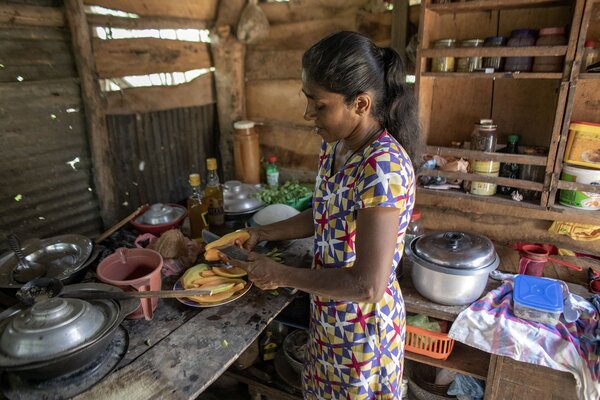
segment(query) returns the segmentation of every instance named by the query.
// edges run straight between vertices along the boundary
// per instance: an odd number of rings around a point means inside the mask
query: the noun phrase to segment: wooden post
[[[241,11],[246,2],[238,0],[232,1],[220,1],[216,26],[212,34],[212,41],[211,46],[215,71],[218,116],[219,120],[220,138],[219,144],[224,180],[233,179],[234,171],[232,150],[233,146],[233,122],[245,118],[246,113],[244,76],[245,72],[245,45],[238,41],[233,33],[233,29],[237,24]]]
[[[392,30],[391,31],[391,47],[395,49],[402,57],[406,63],[406,51],[408,27],[408,0],[394,0],[393,5]]]
[[[71,31],[73,51],[80,80],[91,152],[93,164],[93,173],[97,195],[101,209],[101,216],[105,227],[114,224],[118,218],[118,208],[116,195],[114,191],[115,186],[110,155],[110,146],[103,104],[97,80],[95,79],[94,62],[91,43],[90,31],[84,10],[83,0],[65,0],[64,5],[68,23]]]

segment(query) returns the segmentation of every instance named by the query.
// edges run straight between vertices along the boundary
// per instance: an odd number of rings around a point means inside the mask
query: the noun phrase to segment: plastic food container
[[[582,166],[600,169],[600,124],[587,122],[574,122],[569,123],[569,133],[567,145],[565,153],[565,162]]]
[[[559,203],[571,207],[587,210],[600,210],[600,193],[561,189],[559,195]],[[600,185],[600,170],[577,167],[569,165],[565,165],[562,171],[561,180],[586,184],[596,185]]]
[[[561,285],[558,281],[544,278],[526,275],[517,275],[515,279],[513,299],[514,313],[519,318],[550,325],[556,325],[563,311],[563,301]]]

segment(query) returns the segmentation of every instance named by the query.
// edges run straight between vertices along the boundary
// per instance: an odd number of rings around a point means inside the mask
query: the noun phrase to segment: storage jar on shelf
[[[482,63],[483,68],[493,68],[495,72],[502,71],[504,63],[504,57],[484,57]],[[483,47],[502,47],[506,45],[507,38],[502,36],[493,36],[485,39]]]
[[[431,72],[454,72],[455,68],[455,57],[451,56],[445,56],[443,57],[433,57],[431,64]],[[434,48],[454,48],[457,40],[448,38],[449,39],[443,39],[437,40],[434,44]]]
[[[539,36],[536,42],[535,46],[563,46],[567,44],[567,40],[564,27],[554,27],[550,28],[544,28],[539,31]],[[563,68],[563,56],[535,56],[532,68],[533,72],[561,72]]]
[[[496,131],[497,127],[492,120],[482,119],[479,124],[475,124],[471,137],[471,150],[476,150],[486,152],[495,152],[497,141]],[[500,163],[496,161],[483,161],[475,160],[471,162],[471,171],[476,174],[491,176],[499,176]],[[489,196],[496,194],[497,185],[493,183],[485,182],[472,181],[470,187],[470,194]]]
[[[600,193],[589,192],[573,190],[561,189],[559,195],[559,203],[571,207],[587,210],[600,210]],[[571,165],[564,165],[561,176],[561,180],[593,185],[600,185],[600,170],[580,167],[576,167]]]
[[[537,29],[519,29],[517,30],[513,30],[507,44],[508,47],[527,47],[535,45],[537,36]],[[504,71],[513,72],[530,72],[532,69],[533,61],[533,57],[527,56],[521,56],[517,57],[507,57],[505,61]]]
[[[581,68],[580,72],[583,73],[587,72],[587,68],[591,65],[599,61],[600,59],[600,49],[596,49],[596,43],[592,40],[586,40],[584,44],[584,52],[581,63]]]
[[[457,72],[472,72],[476,70],[481,69],[482,65],[482,57],[478,56],[473,56],[471,57],[464,57],[458,58],[457,65]],[[482,47],[484,43],[484,39],[470,39],[461,41],[461,48],[467,48]]]

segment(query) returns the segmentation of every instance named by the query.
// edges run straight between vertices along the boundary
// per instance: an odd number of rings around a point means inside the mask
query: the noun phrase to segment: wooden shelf
[[[531,165],[546,166],[547,162],[547,156],[537,156],[521,154],[517,154],[493,152],[487,152],[465,149],[440,146],[435,146],[427,145],[426,150],[427,154],[434,155],[459,157],[468,159],[483,160],[496,161]]]
[[[579,75],[579,79],[582,80],[588,80],[600,79],[600,73],[580,73]]]
[[[564,56],[567,52],[567,46],[529,46],[525,47],[488,47],[466,48],[430,48],[422,49],[420,56],[429,58],[450,56],[459,57],[523,57],[546,56]]]
[[[531,8],[543,6],[562,5],[569,4],[569,1],[545,0],[478,0],[480,1],[461,2],[445,4],[430,4],[428,9],[437,13],[454,13],[463,12],[484,11],[521,8]]]
[[[494,73],[476,72],[467,73],[455,72],[440,73],[436,72],[426,72],[421,74],[421,78],[437,78],[482,79],[550,79],[559,80],[563,77],[562,73],[543,73],[521,72],[492,72]],[[593,75],[592,73],[587,75]]]
[[[490,176],[472,173],[456,172],[443,171],[436,169],[424,169],[418,172],[418,176],[444,177],[453,180],[463,180],[479,182],[484,182],[522,189],[534,190],[540,192],[544,191],[544,186],[542,183],[531,181],[518,179],[514,179],[494,176]]]
[[[558,185],[558,189],[562,189],[582,191],[597,193],[600,193],[600,186],[591,184],[586,184],[568,181],[559,180]]]
[[[487,377],[491,354],[463,344],[455,341],[453,350],[447,360],[439,360],[435,359],[408,351],[405,352],[406,359],[436,367],[443,368],[458,372],[462,374],[472,376],[479,379],[486,380]]]

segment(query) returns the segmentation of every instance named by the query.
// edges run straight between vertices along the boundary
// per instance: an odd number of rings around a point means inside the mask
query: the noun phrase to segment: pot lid
[[[466,269],[477,269],[485,267],[493,263],[496,259],[496,253],[493,243],[486,237],[479,235],[462,232],[450,231],[452,232],[436,232],[419,236],[410,244],[414,246],[414,251],[417,256],[429,262],[449,268]]]
[[[234,215],[249,213],[256,211],[264,207],[264,203],[254,196],[260,191],[261,185],[246,184],[239,181],[227,181],[224,185],[224,189],[223,193],[224,197],[224,213]]]
[[[0,324],[0,367],[13,367],[19,365],[27,365],[58,358],[70,354],[94,343],[117,326],[120,321],[120,308],[117,303],[110,300],[98,300],[86,301],[79,299],[54,297],[35,304],[30,308],[23,310],[16,315]]]
[[[155,203],[143,214],[141,218],[141,222],[146,224],[153,225],[158,225],[167,224],[175,221],[183,214],[183,210],[176,207],[173,207],[167,204]]]

